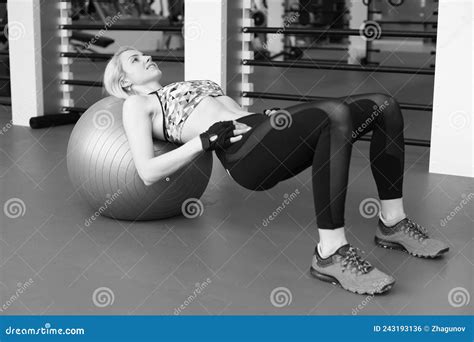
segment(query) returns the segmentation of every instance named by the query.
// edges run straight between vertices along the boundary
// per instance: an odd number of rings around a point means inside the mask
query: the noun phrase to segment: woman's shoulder
[[[148,95],[130,95],[130,96],[126,98],[123,104],[123,107],[130,106],[143,106],[149,102],[150,96]]]
[[[123,104],[123,110],[125,115],[125,112],[133,111],[135,113],[141,113],[150,114],[152,111],[152,103],[153,97],[148,95],[132,95],[125,99],[125,100]]]

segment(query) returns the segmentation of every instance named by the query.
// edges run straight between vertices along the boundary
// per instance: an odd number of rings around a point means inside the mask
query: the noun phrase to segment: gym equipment
[[[207,186],[211,175],[213,162],[212,153],[204,153],[189,164],[164,179],[160,180],[149,186],[145,185],[137,173],[122,122],[122,108],[124,100],[110,96],[99,101],[93,105],[82,115],[72,131],[67,148],[67,165],[70,179],[76,189],[94,211],[100,215],[123,220],[150,220],[166,218],[182,214],[182,206],[185,201],[191,199],[196,201],[200,198]],[[178,147],[178,145],[164,141],[154,140],[154,150],[156,156],[166,153]]]
[[[402,5],[403,3],[404,5],[404,0],[388,0],[389,3],[393,6],[397,7]]]
[[[294,46],[290,48],[288,56],[289,59],[299,59],[303,54],[303,50],[301,48]]]
[[[68,103],[60,108],[61,114],[49,114],[30,118],[29,123],[31,128],[42,128],[76,123],[84,110],[80,108],[74,107],[74,101],[70,99],[70,88],[63,90],[63,95],[67,94],[69,98]],[[108,27],[108,30],[158,31],[165,32],[172,32],[181,33],[183,28],[182,24],[174,25],[170,25],[170,19],[160,17],[152,24],[143,25],[131,24],[116,24]],[[93,61],[100,60],[106,60],[112,57],[113,54],[90,52],[92,49],[88,47],[87,52],[79,51],[59,52],[59,55],[63,69],[72,76],[69,69],[70,65],[69,58],[89,59]],[[82,32],[79,30],[99,30],[103,29],[103,25],[99,24],[62,24],[58,26],[59,30],[71,31],[70,40],[70,44],[74,45],[74,40],[83,42],[91,40],[92,34]],[[60,85],[74,85],[83,86],[102,87],[102,82],[98,81],[76,80],[70,77],[59,79]],[[158,62],[169,62],[184,63],[184,57],[176,56],[168,56],[161,54],[151,54],[152,58]],[[106,37],[101,37],[95,41],[95,45],[102,47],[106,47],[114,41]],[[66,10],[69,7],[65,6]]]
[[[70,42],[75,51],[82,53],[89,53],[87,52],[98,53],[93,49],[91,48],[91,44],[99,47],[105,48],[114,43],[114,39],[102,36],[95,37],[94,35],[80,31],[74,30],[71,35]]]
[[[303,54],[303,50],[298,47],[292,46],[285,50],[278,53],[274,55],[269,57],[268,60],[272,60],[277,58],[281,56],[285,56],[285,59],[292,60],[300,59],[301,58]],[[258,59],[254,57],[255,61],[256,60]]]
[[[338,36],[360,36],[360,30],[356,29],[322,29],[292,28],[270,27],[259,28],[253,27],[242,27],[242,33],[259,33],[276,34],[305,35],[309,36],[311,35],[324,34]],[[408,31],[384,30],[386,31],[381,32],[379,38],[386,37],[418,38],[436,38],[437,34],[436,32]]]
[[[77,40],[78,42],[85,43],[90,42],[93,38],[94,40],[95,36],[91,34],[79,31],[72,31],[72,33],[70,39],[73,40]],[[102,36],[100,36],[95,39],[93,44],[91,45],[95,45],[104,48],[108,47],[110,44],[114,43],[114,39]]]
[[[253,12],[252,17],[254,20],[255,27],[256,26],[263,26],[266,22],[266,18],[265,14],[261,11],[260,11],[256,10],[258,11]]]
[[[254,59],[257,60],[265,60],[270,59],[270,54],[268,50],[263,49],[259,49],[254,51]]]
[[[290,48],[290,51],[284,51],[269,58],[258,58],[248,59],[244,58],[240,61],[245,68],[245,72],[242,72],[243,76],[246,81],[245,87],[249,88],[253,87],[249,80],[249,76],[253,71],[252,67],[257,66],[289,68],[331,70],[368,72],[389,73],[417,75],[434,76],[434,68],[397,67],[380,65],[345,63],[338,61],[331,62],[327,61],[307,60],[300,58],[303,53],[300,47],[286,45],[285,48]],[[287,27],[255,27],[245,26],[240,28],[243,34],[275,34],[308,36],[323,35],[340,37],[361,36],[361,29],[317,28]],[[293,101],[310,101],[318,98],[316,97],[274,93],[260,92],[246,90],[241,92],[242,98],[246,100],[245,103],[252,104],[251,100],[255,98],[264,99],[275,99]],[[381,30],[377,36],[377,39],[401,37],[402,38],[415,38],[436,39],[438,32],[415,31]],[[432,111],[434,107],[430,104],[420,104],[407,103],[400,104],[400,108],[421,111]],[[429,147],[431,141],[418,139],[405,139],[405,145]],[[274,59],[282,55],[293,60],[279,61]],[[395,6],[404,2],[397,0],[392,0]]]

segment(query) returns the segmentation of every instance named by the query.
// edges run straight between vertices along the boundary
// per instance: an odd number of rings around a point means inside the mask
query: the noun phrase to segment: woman
[[[295,105],[284,110],[272,109],[263,114],[244,111],[233,99],[224,95],[220,87],[212,81],[202,80],[174,83],[164,86],[160,85],[161,71],[150,57],[130,47],[123,47],[115,53],[105,69],[104,86],[109,94],[126,99],[123,108],[123,122],[138,172],[145,184],[149,185],[177,171],[205,151],[214,151],[224,167],[234,180],[247,189],[261,191],[271,188],[280,182],[296,175],[307,168],[312,167],[313,194],[320,241],[315,249],[310,273],[319,279],[335,283],[350,291],[363,294],[383,293],[393,286],[395,279],[372,266],[346,239],[344,231],[344,211],[352,144],[361,136],[371,130],[370,163],[381,202],[381,209],[374,239],[379,246],[399,249],[420,257],[437,257],[447,252],[449,248],[445,243],[429,237],[425,229],[407,217],[403,207],[402,194],[404,155],[403,119],[396,100],[384,94],[368,94]],[[152,136],[181,145],[171,152],[155,157],[153,153]]]

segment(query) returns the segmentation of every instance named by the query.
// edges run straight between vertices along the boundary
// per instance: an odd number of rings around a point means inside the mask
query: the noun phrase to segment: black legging
[[[404,162],[404,126],[403,119],[397,100],[385,94],[364,94],[335,99],[309,102],[285,108],[288,113],[277,113],[270,117],[259,113],[247,115],[236,120],[252,127],[240,140],[224,150],[215,151],[217,156],[234,180],[247,189],[258,191],[266,190],[312,166],[313,193],[318,227],[322,229],[333,229],[344,226],[344,211],[352,144],[369,131],[373,131],[370,148],[370,162],[380,200],[402,198]]]

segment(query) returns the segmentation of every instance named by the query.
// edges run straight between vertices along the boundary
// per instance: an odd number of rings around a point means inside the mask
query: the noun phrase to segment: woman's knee
[[[342,134],[346,135],[350,135],[352,130],[352,121],[350,107],[342,101],[330,100],[323,103],[318,106],[322,109],[327,113],[328,120],[332,130],[335,130]]]
[[[388,106],[393,103],[396,103],[396,99],[392,96],[390,94],[384,93],[375,93],[370,96],[372,101],[374,101],[379,107],[384,106]]]
[[[388,94],[382,93],[378,93],[373,96],[372,100],[377,104],[376,112],[383,113],[383,118],[386,123],[391,125],[395,125],[402,128],[404,124],[403,120],[403,116],[400,109],[398,101],[392,96]]]
[[[384,112],[387,110],[388,112],[392,112],[396,113],[400,111],[399,108],[399,104],[397,100],[392,96],[388,94],[384,93],[377,93],[372,96],[371,100],[377,105],[378,109],[379,110]]]

